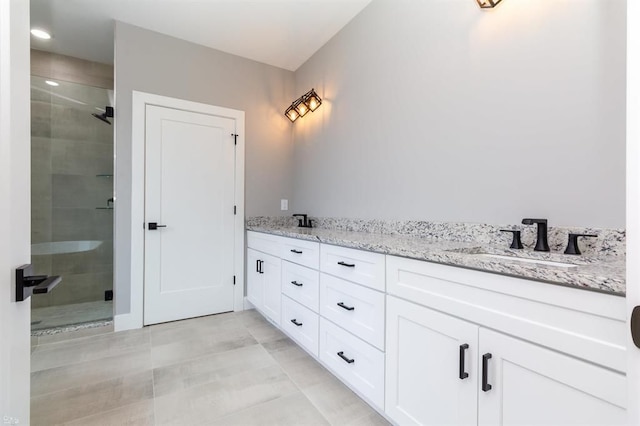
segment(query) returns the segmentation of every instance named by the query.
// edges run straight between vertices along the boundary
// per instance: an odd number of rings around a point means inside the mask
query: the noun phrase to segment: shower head
[[[92,113],[92,116],[96,117],[98,119],[110,125],[111,125],[111,123],[107,118],[107,116],[106,112],[102,114]]]

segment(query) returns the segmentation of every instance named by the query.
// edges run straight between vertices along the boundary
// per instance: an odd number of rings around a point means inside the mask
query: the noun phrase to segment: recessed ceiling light
[[[46,40],[51,39],[51,35],[47,32],[41,29],[31,29],[31,34],[36,37],[41,39],[45,39]]]
[[[59,86],[59,83],[58,83],[54,81],[46,80],[45,83],[51,86]]]

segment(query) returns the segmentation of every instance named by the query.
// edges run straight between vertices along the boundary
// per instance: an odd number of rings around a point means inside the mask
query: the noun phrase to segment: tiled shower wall
[[[40,307],[103,300],[105,290],[112,289],[113,273],[113,210],[104,209],[113,194],[113,127],[93,117],[87,106],[77,106],[32,87],[31,117],[32,129],[32,243],[66,241],[98,240],[103,242],[97,249],[79,253],[44,255],[32,255],[32,262],[38,274],[61,275],[64,281],[49,294],[32,298],[32,307]],[[69,98],[93,101],[103,107],[108,103],[107,89],[113,88],[112,66],[32,50],[32,69],[33,81],[42,77],[62,82],[53,92]],[[100,88],[87,86],[97,84]]]

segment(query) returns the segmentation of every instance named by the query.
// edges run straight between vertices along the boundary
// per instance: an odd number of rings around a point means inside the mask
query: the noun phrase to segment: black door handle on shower
[[[465,354],[466,350],[470,347],[466,343],[459,346],[459,379],[463,380],[469,377],[469,375],[465,370]]]
[[[355,267],[355,264],[351,264],[343,262],[344,261],[341,261],[337,262],[337,264],[342,266],[349,267]]]
[[[492,389],[492,385],[488,383],[488,361],[492,358],[492,354],[491,353],[487,353],[482,356],[482,388],[481,386],[482,391],[486,392]]]

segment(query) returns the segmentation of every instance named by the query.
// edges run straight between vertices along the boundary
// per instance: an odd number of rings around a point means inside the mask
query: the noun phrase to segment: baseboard
[[[114,330],[115,332],[135,329],[139,329],[143,327],[143,325],[140,319],[135,317],[130,313],[125,314],[114,315]]]

